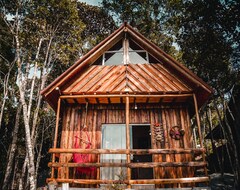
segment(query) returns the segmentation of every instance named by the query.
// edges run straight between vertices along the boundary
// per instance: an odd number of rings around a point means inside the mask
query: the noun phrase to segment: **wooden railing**
[[[81,163],[63,162],[63,163],[54,161],[56,162],[51,162],[47,165],[52,168],[52,173],[53,171],[52,177],[47,179],[47,181],[55,181],[61,183],[91,184],[106,184],[119,183],[119,180],[112,180],[90,179],[70,179],[68,178],[64,179],[55,177],[55,170],[59,171],[58,168],[66,168],[69,172],[69,168],[86,167],[93,167],[97,168],[104,167],[124,167],[132,169],[133,168],[146,168],[169,167],[203,167],[206,171],[207,162],[203,161],[196,161],[174,162],[149,162],[127,163],[104,163],[100,162],[92,163]],[[95,154],[99,155],[104,154],[115,154],[138,155],[148,155],[146,154],[154,155],[163,154],[161,155],[182,154],[189,154],[193,155],[193,157],[204,154],[205,150],[201,148],[199,149],[66,149],[56,148],[54,149],[50,149],[48,153],[54,154],[54,158],[58,154],[80,153],[83,154]],[[120,182],[128,185],[135,184],[170,184],[193,183],[208,182],[209,179],[206,175],[202,177],[187,177],[160,179],[129,179]]]

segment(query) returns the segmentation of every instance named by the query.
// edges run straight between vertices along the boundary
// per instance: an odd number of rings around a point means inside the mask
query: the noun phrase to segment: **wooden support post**
[[[59,125],[60,112],[61,102],[61,98],[59,98],[58,101],[57,113],[56,118],[56,124],[55,131],[54,140],[53,147],[56,148],[57,144],[58,129]],[[51,178],[54,178],[54,169],[52,166],[51,173]],[[55,153],[53,153],[52,157],[52,161],[54,164],[55,160]]]
[[[130,150],[131,146],[130,148],[130,134],[129,119],[130,121],[129,116],[130,118],[129,113],[129,98],[127,95],[126,100],[126,149],[129,150]],[[130,167],[127,167],[127,181],[130,181],[131,177],[131,171]],[[130,158],[130,154],[129,153],[125,156],[127,156],[127,164],[130,164],[131,160]],[[128,184],[128,188],[131,188],[131,185]]]
[[[200,143],[201,148],[203,148],[203,143],[201,129],[200,120],[198,110],[198,104],[197,103],[196,96],[197,95],[193,94],[194,104],[195,109],[196,119],[198,130],[199,135]]]
[[[154,137],[155,136],[154,133],[154,124],[156,121],[154,119],[154,115],[152,111],[150,111],[150,124],[151,140],[151,147],[152,149],[156,149],[158,148],[155,142]],[[153,177],[154,179],[159,178],[158,171],[157,167],[154,167],[153,170]],[[159,157],[154,154],[152,154],[152,159],[154,163],[157,159]]]
[[[203,140],[201,130],[200,119],[198,111],[198,106],[196,96],[197,95],[193,94],[194,104],[195,108],[196,118],[198,129],[199,137],[200,141],[200,145],[202,149],[203,147]],[[204,153],[203,151],[202,156],[204,163],[206,160],[205,156],[205,152]],[[206,166],[205,165],[204,170],[206,176],[208,175]]]

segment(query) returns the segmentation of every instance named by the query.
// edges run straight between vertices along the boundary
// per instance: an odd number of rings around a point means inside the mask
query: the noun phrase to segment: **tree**
[[[240,66],[238,53],[239,55],[240,44],[239,27],[240,3],[236,1],[224,1],[216,0],[208,1],[197,0],[193,1],[180,1],[176,2],[172,1],[172,5],[168,10],[172,15],[168,22],[171,27],[173,36],[176,36],[176,40],[182,52],[182,58],[186,65],[209,84],[211,85],[214,90],[214,96],[208,105],[209,109],[214,110],[210,113],[217,115],[217,125],[221,126],[224,136],[226,142],[227,154],[231,163],[233,172],[235,175],[235,186],[238,190],[239,178],[239,156],[237,148],[238,144],[238,141],[234,140],[233,134],[234,130],[230,126],[226,118],[227,111],[229,113],[228,104],[231,90],[239,80],[239,72]],[[203,108],[204,115],[206,114],[207,110]],[[230,159],[231,155],[233,155],[234,159]],[[233,126],[238,124],[236,122]],[[223,171],[217,171],[223,173]]]
[[[19,0],[14,2],[2,1],[1,17],[7,26],[9,33],[13,36],[14,42],[11,48],[14,49],[15,63],[17,70],[17,87],[19,91],[19,96],[14,97],[21,103],[23,111],[22,117],[24,122],[26,149],[26,157],[22,171],[22,178],[20,178],[19,189],[23,189],[24,185],[26,166],[28,179],[26,184],[30,184],[30,189],[36,189],[36,178],[37,168],[35,164],[35,147],[39,129],[38,120],[39,111],[42,104],[42,98],[40,95],[40,90],[43,89],[46,83],[48,75],[53,65],[57,60],[63,63],[71,59],[78,57],[78,47],[81,41],[80,34],[82,30],[83,26],[78,16],[78,13],[76,7],[76,2],[72,1],[49,1],[34,2],[28,1],[23,1]],[[4,181],[4,188],[7,188],[7,181]],[[12,20],[9,20],[8,16],[12,16]],[[39,82],[36,83],[37,78],[39,78]],[[9,176],[9,171],[5,173]],[[10,179],[7,175],[5,179]],[[9,159],[13,159],[12,155]],[[33,72],[31,69],[33,66]]]
[[[78,13],[80,18],[85,25],[85,27],[82,33],[81,32],[81,36],[85,45],[82,49],[82,53],[86,53],[88,51],[108,36],[116,29],[116,25],[112,17],[109,15],[102,9],[96,6],[92,6],[85,3],[78,2],[77,9],[78,7]]]
[[[10,79],[8,84],[2,80],[1,87],[10,87],[7,96],[7,105],[3,106],[4,110],[3,115],[3,125],[0,136],[4,137],[1,144],[6,150],[5,154],[0,155],[1,160],[7,161],[1,166],[2,184],[3,189],[35,189],[39,173],[39,169],[43,170],[47,167],[46,163],[49,158],[46,154],[51,145],[52,139],[52,128],[54,121],[54,116],[53,112],[47,105],[43,103],[40,92],[45,86],[59,75],[68,67],[93,46],[108,35],[115,28],[113,20],[105,14],[98,8],[82,4],[76,1],[72,1],[64,0],[60,1],[54,0],[33,1],[19,0],[10,1],[2,0],[0,9],[1,27],[5,29],[0,31],[1,39],[9,43],[1,43],[2,56],[0,60],[2,73],[1,80],[9,72],[11,77],[7,77]],[[47,159],[41,167],[42,159]],[[12,138],[7,138],[8,134],[12,134]],[[9,117],[16,118],[11,120],[7,122]],[[9,63],[13,63],[10,71]],[[107,24],[105,20],[111,20]],[[97,16],[100,12],[102,16]],[[92,44],[87,47],[86,44]],[[81,40],[84,36],[85,40]]]
[[[124,0],[119,1],[111,0],[102,0],[102,6],[105,11],[115,19],[118,25],[126,21],[132,26],[138,29],[140,33],[141,33],[147,38],[168,53],[172,54],[174,56],[178,56],[174,46],[172,46],[173,40],[172,35],[171,37],[165,27],[165,23],[169,16],[166,11],[166,7],[168,2],[163,0],[159,1],[153,0],[144,0],[140,1]]]
[[[222,1],[218,0],[208,1],[196,0],[194,1],[180,1],[172,5],[168,10],[173,15],[169,20],[169,26],[173,27],[172,34],[176,36],[176,40],[182,52],[182,58],[185,64],[199,76],[211,85],[216,90],[228,91],[236,81],[236,76],[239,71],[240,66],[239,63],[239,57],[235,55],[239,52],[239,43],[240,39],[238,34],[239,26],[238,18],[239,14],[239,3],[236,1]]]

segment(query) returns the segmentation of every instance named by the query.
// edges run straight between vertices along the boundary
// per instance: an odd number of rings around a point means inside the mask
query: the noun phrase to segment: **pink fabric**
[[[78,163],[90,163],[91,159],[90,161],[90,155],[88,154],[73,153],[73,162]],[[78,167],[76,170],[78,174],[84,174],[91,175],[96,169],[97,168],[91,167]],[[82,140],[77,136],[75,136],[74,148],[81,148],[80,143],[78,143]],[[91,145],[90,138],[87,132],[86,133],[88,140],[88,142],[86,146],[85,145],[85,149],[90,149]]]

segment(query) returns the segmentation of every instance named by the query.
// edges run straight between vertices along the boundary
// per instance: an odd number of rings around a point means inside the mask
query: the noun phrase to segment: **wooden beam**
[[[196,98],[196,96],[197,95],[193,94],[194,105],[195,109],[196,119],[198,130],[200,142],[201,148],[203,148],[203,143],[201,130],[200,119],[198,111],[198,106]]]
[[[58,130],[59,126],[60,110],[61,104],[61,100],[59,97],[58,102],[57,113],[56,117],[56,121],[55,132],[54,139],[53,148],[55,148],[56,150],[57,142]],[[52,168],[51,172],[51,176],[53,179],[54,175],[54,168]],[[55,153],[53,153],[52,158],[52,162],[55,162]]]
[[[200,119],[198,111],[198,106],[196,96],[197,95],[193,94],[194,104],[196,116],[196,118],[198,130],[199,135],[200,143],[201,148],[203,148],[203,140],[201,130]],[[206,153],[202,153],[203,162],[204,161],[206,161],[205,154]],[[204,167],[204,171],[206,176],[208,175],[207,169],[208,168]]]
[[[192,93],[188,94],[102,94],[90,95],[85,94],[81,95],[61,95],[60,97],[61,99],[65,99],[74,98],[72,99],[79,98],[103,98],[120,97],[118,98],[124,97],[135,98],[133,97],[140,98],[162,98],[167,97],[171,98],[186,97],[192,97],[193,95]]]
[[[48,163],[48,166],[51,167],[92,167],[97,167],[95,168],[104,167],[121,167],[140,168],[144,168],[163,167],[199,167],[206,166],[208,162],[204,162],[200,161],[202,162],[147,162],[129,163],[58,163],[60,162],[52,163],[53,162]]]
[[[121,183],[128,184],[166,184],[185,183],[194,183],[207,182],[209,181],[209,177],[191,177],[187,178],[177,178],[159,179],[148,179],[130,180],[104,180],[86,179],[66,179],[52,178],[48,178],[46,182],[55,181],[59,183],[66,183],[85,184],[117,184]]]
[[[182,148],[168,149],[74,149],[52,148],[49,151],[49,153],[73,153],[92,154],[131,154],[138,155],[157,154],[194,154],[198,155],[204,153],[206,149],[202,148],[183,149]]]
[[[129,127],[130,120],[130,116],[129,109],[130,107],[129,102],[129,98],[130,97],[126,96],[126,148],[128,151],[129,153],[130,147],[131,149],[130,144],[130,125]],[[130,180],[131,178],[131,170],[128,166],[127,171],[127,179]],[[130,155],[131,154],[127,153],[126,158],[127,156],[127,164],[131,163],[131,160]],[[128,186],[128,188],[131,188],[131,186]]]
[[[100,103],[98,98],[96,98],[97,105],[98,104]]]
[[[163,97],[160,97],[159,101],[160,105],[163,101]]]
[[[134,163],[126,164],[131,168],[146,168],[163,167],[199,167],[206,166],[207,164],[207,162],[147,162],[143,163],[139,162],[140,163]]]
[[[147,179],[131,180],[128,182],[131,184],[167,184],[184,183],[192,183],[205,182],[209,181],[209,177],[190,177],[188,178],[177,178],[161,179]]]

